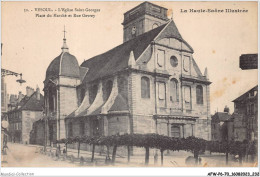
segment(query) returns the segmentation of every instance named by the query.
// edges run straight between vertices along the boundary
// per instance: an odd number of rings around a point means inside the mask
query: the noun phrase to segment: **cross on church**
[[[65,34],[67,31],[65,29],[65,24],[64,26],[64,32],[63,30],[64,34],[64,40],[65,38]]]

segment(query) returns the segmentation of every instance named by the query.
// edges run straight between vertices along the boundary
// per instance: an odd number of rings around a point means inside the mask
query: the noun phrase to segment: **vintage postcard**
[[[172,176],[180,174],[180,166],[183,175],[224,176],[259,176],[258,159],[258,1],[187,2],[173,1],[111,1],[107,2],[81,1],[74,2],[62,1],[53,2],[45,1],[25,1],[21,2],[1,1],[1,176],[36,176],[57,174],[42,168],[27,168],[31,167],[80,167],[76,175],[88,175],[84,169],[107,167],[113,167],[115,173],[115,167],[141,167],[145,170],[149,167],[168,167]],[[58,174],[63,176],[71,175],[75,168],[65,168]],[[156,174],[163,168],[150,168],[148,175]],[[30,170],[11,171],[15,166]],[[210,167],[231,167],[214,169]],[[195,169],[190,167],[207,167]],[[103,175],[96,171],[95,175]]]

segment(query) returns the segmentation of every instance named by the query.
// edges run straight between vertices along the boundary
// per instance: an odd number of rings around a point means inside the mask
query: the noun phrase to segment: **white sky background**
[[[21,86],[14,81],[18,78],[10,76],[6,76],[7,88],[8,94],[17,94],[19,90],[24,93],[27,85],[35,88],[37,83],[42,91],[46,70],[51,61],[61,53],[61,49],[63,36],[63,26],[66,25],[66,37],[70,53],[76,56],[80,65],[86,59],[107,51],[123,42],[123,13],[140,4],[142,2],[2,2],[2,41],[3,45],[2,68],[8,69],[19,73],[23,72],[23,78],[28,82]],[[210,87],[211,99],[211,112],[219,111],[223,111],[225,104],[229,106],[233,113],[233,100],[256,85],[258,80],[257,75],[257,70],[241,70],[239,67],[239,57],[241,54],[254,53],[258,53],[257,18],[257,2],[153,2],[156,4],[173,10],[173,19],[177,26],[183,38],[192,46],[195,51],[193,55],[202,73],[207,66],[211,83]],[[89,18],[35,18],[35,12],[24,13],[24,8],[32,9],[37,7],[63,8],[98,8],[102,11],[98,13],[90,13],[96,15],[95,19]],[[188,8],[201,9],[215,8],[222,9],[228,8],[235,9],[248,9],[249,13],[180,13],[180,9],[190,9]],[[169,11],[169,19],[172,14]]]

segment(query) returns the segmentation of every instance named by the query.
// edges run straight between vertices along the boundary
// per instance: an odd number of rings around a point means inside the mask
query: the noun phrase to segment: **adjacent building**
[[[224,112],[217,112],[212,116],[211,123],[211,127],[212,141],[217,141],[222,142],[220,141],[225,141],[231,138],[228,133],[228,130],[231,128],[228,123],[230,121],[231,115],[229,112],[229,108],[227,106],[224,108]]]
[[[210,99],[209,80],[207,68],[203,75],[193,56],[194,50],[182,37],[173,19],[167,19],[167,9],[149,2],[144,2],[124,14],[123,26],[124,30],[123,43],[104,53],[86,60],[80,66],[74,55],[70,54],[64,34],[62,52],[51,62],[46,71],[46,76],[44,82],[44,96],[46,119],[41,124],[47,125],[45,134],[49,144],[53,143],[58,139],[86,135],[107,135],[130,133],[156,133],[179,138],[193,136],[211,140],[211,132]],[[82,144],[81,148],[89,149]]]
[[[234,100],[233,99],[234,105],[234,114],[232,115],[234,126],[234,140],[241,141],[245,140],[249,140],[253,141],[258,139],[258,86],[255,86],[255,87],[251,89]]]
[[[252,141],[257,140],[258,136],[258,86],[251,89],[234,100],[233,99],[234,105],[234,113],[231,115],[228,108],[225,108],[224,112],[218,112],[213,115],[211,124],[212,140],[215,141],[230,141],[232,140],[237,141],[241,141],[247,140]]]
[[[39,88],[37,87],[35,92],[33,88],[27,87],[26,88],[26,96],[19,92],[19,96],[11,95],[10,98],[9,111],[7,112],[9,124],[9,140],[13,142],[18,143],[28,144],[29,142],[30,136],[30,132],[32,129],[32,125],[34,121],[41,119],[43,114],[44,100],[43,96],[40,92]]]
[[[8,112],[8,106],[7,108],[8,104],[8,97],[9,95],[7,93],[7,88],[4,77],[1,77],[1,112],[2,120],[6,114],[7,110]]]

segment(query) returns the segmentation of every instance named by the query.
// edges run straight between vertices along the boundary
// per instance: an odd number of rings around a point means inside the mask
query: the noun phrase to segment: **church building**
[[[47,70],[44,85],[45,112],[48,119],[54,123],[48,126],[48,138],[54,142],[59,139],[78,136],[108,135],[130,133],[156,133],[173,137],[183,137],[194,136],[208,140],[211,139],[210,93],[209,87],[210,83],[207,70],[202,74],[193,56],[194,50],[182,37],[173,19],[167,19],[167,9],[149,2],[145,2],[124,13],[123,30],[123,43],[106,52],[86,60],[80,66],[75,56],[70,53],[64,36],[61,54],[52,61]]]

